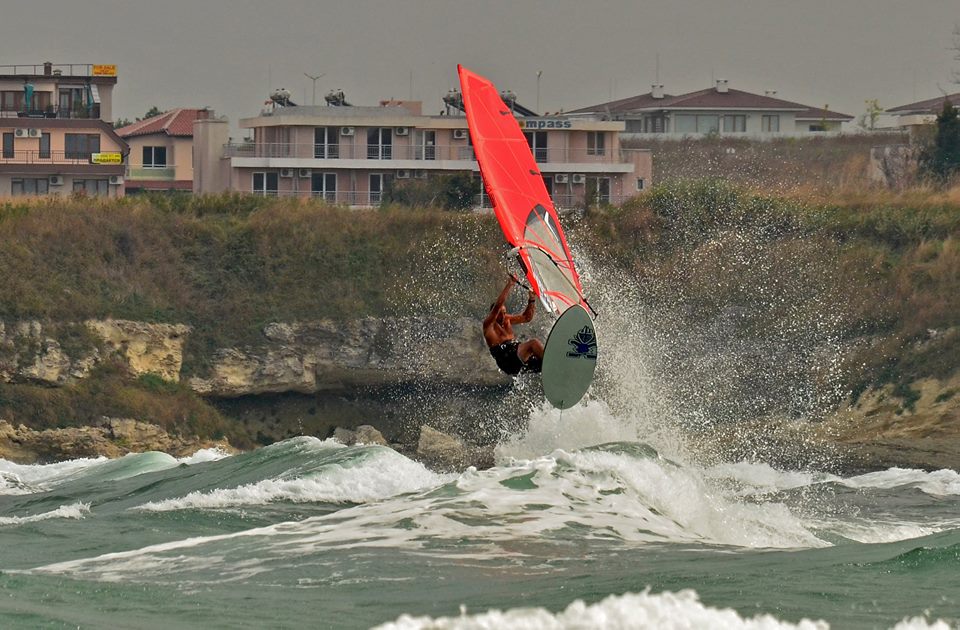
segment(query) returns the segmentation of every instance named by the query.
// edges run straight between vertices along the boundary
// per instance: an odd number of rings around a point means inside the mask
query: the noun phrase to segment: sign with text
[[[105,152],[101,153],[91,153],[91,163],[96,164],[122,164],[122,154],[118,152]]]
[[[536,118],[534,119],[522,119],[518,120],[520,127],[527,130],[552,129],[570,129],[572,125],[571,121],[567,119],[553,118]]]
[[[92,76],[96,76],[117,77],[117,66],[114,64],[97,64],[92,66]]]

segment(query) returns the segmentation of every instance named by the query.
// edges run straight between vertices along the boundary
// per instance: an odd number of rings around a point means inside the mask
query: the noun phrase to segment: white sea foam
[[[212,448],[202,449],[189,456],[183,457],[177,459],[178,463],[190,465],[221,460],[232,455],[218,446]]]
[[[375,456],[364,459],[361,465],[354,465],[351,461],[326,467],[305,477],[268,479],[238,487],[191,493],[183,497],[148,503],[138,507],[139,510],[156,512],[189,509],[218,509],[267,504],[279,501],[298,502],[365,503],[434,487],[442,483],[443,477],[389,449],[378,447],[368,447],[375,451]]]
[[[802,630],[825,630],[830,627],[826,622],[804,619],[795,624],[779,620],[767,614],[746,618],[731,609],[721,609],[705,606],[692,589],[677,592],[627,594],[610,596],[595,604],[589,605],[578,599],[561,612],[553,613],[543,608],[520,608],[504,611],[494,610],[474,615],[462,614],[458,617],[429,618],[403,615],[395,621],[378,626],[376,630],[442,630],[485,630],[497,628],[515,628],[552,630],[594,628],[617,630],[652,628],[665,630],[699,628],[753,630],[797,629]]]
[[[50,464],[22,465],[0,459],[0,494],[25,494],[44,491],[56,484],[73,477],[108,460],[104,457],[90,459],[84,458]]]
[[[736,493],[740,496],[760,495],[794,489],[832,481],[837,482],[842,481],[840,477],[826,473],[806,471],[784,471],[776,469],[765,463],[738,462],[721,464],[705,469],[703,474],[708,478],[718,480],[727,480],[735,482],[738,487]]]
[[[61,506],[54,510],[41,514],[26,516],[0,517],[0,526],[9,525],[17,525],[58,518],[75,519],[82,519],[90,512],[90,508],[89,504],[78,502],[73,504]]]
[[[940,496],[953,495],[960,495],[960,474],[952,470],[944,469],[931,472],[913,469],[891,468],[887,470],[866,474],[841,481],[844,485],[857,488],[878,488],[889,489],[908,486],[917,488],[928,494]]]

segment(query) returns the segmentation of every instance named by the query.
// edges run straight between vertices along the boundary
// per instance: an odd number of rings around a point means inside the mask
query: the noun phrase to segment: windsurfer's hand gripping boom
[[[483,321],[483,333],[491,353],[500,369],[509,375],[516,375],[522,370],[539,372],[542,364],[543,344],[537,338],[521,343],[515,339],[512,324],[528,323],[533,319],[536,309],[536,296],[532,291],[528,292],[527,306],[522,313],[510,315],[506,312],[505,302],[517,281],[512,275]]]

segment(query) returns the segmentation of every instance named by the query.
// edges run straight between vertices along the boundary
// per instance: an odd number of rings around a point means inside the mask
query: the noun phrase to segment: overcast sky
[[[876,98],[884,108],[939,95],[939,86],[951,93],[960,90],[951,80],[960,65],[950,48],[960,16],[959,0],[271,0],[0,0],[1,63],[116,63],[119,81],[114,93],[114,116],[135,119],[151,107],[210,106],[232,119],[256,115],[272,87],[287,87],[296,102],[310,104],[313,84],[303,73],[326,75],[317,81],[317,101],[332,88],[342,88],[352,104],[372,105],[388,97],[422,99],[426,114],[442,110],[441,96],[456,83],[456,63],[462,63],[517,94],[521,103],[535,109],[539,69],[541,110],[570,109],[647,92],[656,77],[656,59],[659,54],[660,81],[672,95],[708,87],[714,78],[728,78],[731,87],[757,92],[775,88],[783,98],[859,116],[866,100]]]

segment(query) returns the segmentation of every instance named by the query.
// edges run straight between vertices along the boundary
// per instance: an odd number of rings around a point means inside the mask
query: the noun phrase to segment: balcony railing
[[[175,180],[176,170],[174,167],[128,167],[126,170],[126,177],[130,179],[141,180]]]
[[[18,151],[0,153],[0,164],[89,164],[91,159],[91,152],[58,151],[16,150]]]
[[[224,156],[229,157],[274,158],[291,158],[325,160],[351,159],[374,160],[457,161],[475,161],[473,148],[465,143],[448,145],[434,145],[430,146],[403,144],[391,145],[344,142],[337,144],[293,143],[232,143],[224,145]],[[620,152],[609,149],[599,151],[582,148],[556,147],[558,148],[536,148],[536,161],[540,163],[587,163],[610,164],[624,161]]]
[[[299,191],[261,191],[251,193],[259,196],[292,198],[293,197],[322,199],[330,203],[356,207],[377,207],[387,198],[386,193],[374,192],[341,191],[331,192],[313,192],[306,190]],[[630,195],[595,195],[588,204],[584,200],[584,195],[568,194],[554,194],[552,198],[555,206],[559,209],[569,209],[581,207],[586,205],[620,204],[629,199]],[[472,207],[476,209],[488,209],[492,207],[489,197],[484,194],[474,195]]]
[[[90,108],[83,106],[71,109],[57,107],[52,105],[41,109],[36,109],[26,110],[22,108],[6,109],[8,108],[0,108],[0,117],[38,118],[57,119],[90,119],[95,120],[100,118],[101,108],[100,104],[95,104]]]
[[[82,76],[83,77],[92,76],[93,68],[94,64],[50,64],[50,75],[45,76]],[[8,64],[6,65],[0,65],[0,75],[25,75],[44,76],[45,74],[45,64],[18,64],[14,65]]]

